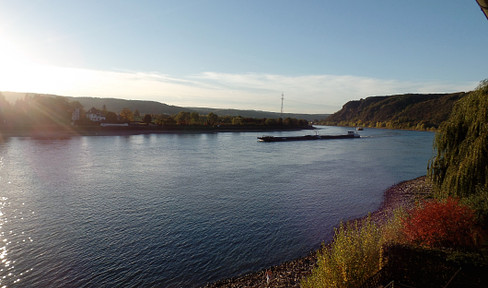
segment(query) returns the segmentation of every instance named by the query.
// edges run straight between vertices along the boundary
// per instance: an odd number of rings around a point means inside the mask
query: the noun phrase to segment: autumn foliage
[[[339,228],[335,230],[334,241],[329,245],[322,248],[317,255],[317,265],[313,270],[310,276],[302,280],[301,287],[308,288],[336,288],[359,287],[361,284],[380,270],[382,265],[381,261],[382,257],[382,230],[368,217],[367,219],[354,221],[346,224],[341,224]]]
[[[475,245],[475,215],[472,209],[459,203],[459,200],[452,198],[448,198],[443,201],[431,201],[425,202],[420,206],[409,213],[411,215],[403,219],[403,233],[407,242],[423,246],[434,247],[467,247]]]

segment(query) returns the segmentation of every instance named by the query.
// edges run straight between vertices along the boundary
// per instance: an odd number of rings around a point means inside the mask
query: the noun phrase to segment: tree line
[[[18,129],[37,128],[59,126],[70,126],[72,114],[77,103],[70,103],[62,97],[51,97],[40,95],[28,95],[22,99],[18,99],[13,105],[9,103],[1,93],[0,96],[0,128],[5,129]]]
[[[125,123],[133,127],[148,127],[172,130],[185,129],[260,129],[279,129],[310,128],[307,120],[292,118],[279,119],[263,118],[254,118],[238,116],[220,116],[212,112],[205,115],[194,112],[182,111],[174,115],[141,113],[137,110],[125,108],[118,112],[108,111],[105,105],[99,109],[94,107],[87,110],[77,101],[69,101],[67,97],[35,94],[30,94],[12,104],[7,101],[4,96],[0,93],[0,129],[33,129],[47,127],[76,127],[80,129],[98,126],[102,123],[120,124]]]

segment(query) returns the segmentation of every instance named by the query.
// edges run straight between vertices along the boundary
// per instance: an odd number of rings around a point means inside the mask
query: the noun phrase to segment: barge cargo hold
[[[276,142],[295,141],[318,140],[344,139],[355,138],[360,138],[360,135],[354,131],[348,131],[348,134],[340,135],[316,135],[294,136],[279,137],[273,136],[267,136],[257,137],[257,139],[261,142]]]

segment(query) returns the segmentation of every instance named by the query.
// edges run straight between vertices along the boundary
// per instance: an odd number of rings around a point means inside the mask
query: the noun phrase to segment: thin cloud
[[[183,77],[175,77],[170,75],[154,72],[110,71],[44,66],[24,63],[25,67],[12,69],[0,68],[0,90],[25,92],[46,93],[61,95],[78,96],[109,97],[129,99],[152,100],[172,105],[196,107],[209,107],[279,111],[281,107],[281,93],[285,95],[284,112],[311,113],[332,113],[340,109],[342,105],[348,101],[375,95],[388,95],[406,93],[430,93],[468,91],[476,87],[477,83],[473,82],[447,83],[441,82],[413,82],[344,75],[310,75],[290,76],[284,75],[252,73],[236,74],[209,72]]]
[[[268,99],[266,105],[271,105],[272,100],[276,102],[281,93],[285,93],[285,104],[291,101],[290,105],[285,105],[285,110],[315,113],[330,113],[338,110],[345,102],[376,95],[389,95],[407,93],[434,93],[466,91],[472,90],[477,84],[473,82],[454,83],[432,82],[414,82],[380,79],[347,75],[312,75],[290,76],[267,74],[231,74],[207,72],[192,77],[206,83],[213,83],[215,89],[224,89],[231,87],[240,91],[258,91],[262,93],[250,96],[258,103],[264,98]],[[277,104],[273,105],[275,112]]]

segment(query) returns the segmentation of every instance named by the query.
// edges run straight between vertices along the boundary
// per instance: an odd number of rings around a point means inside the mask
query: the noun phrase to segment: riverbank
[[[219,288],[226,287],[230,288],[245,287],[300,287],[300,280],[304,277],[310,275],[316,263],[316,251],[312,251],[304,257],[283,263],[257,272],[218,281],[204,286],[204,288]],[[425,197],[430,194],[432,190],[432,186],[426,181],[426,176],[417,178],[399,183],[387,189],[384,193],[384,199],[378,210],[371,213],[371,218],[376,222],[381,222],[389,216],[395,208],[399,207],[412,208],[417,200]],[[267,284],[267,272],[270,277],[269,284]]]

